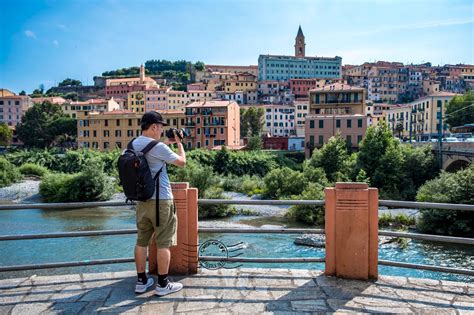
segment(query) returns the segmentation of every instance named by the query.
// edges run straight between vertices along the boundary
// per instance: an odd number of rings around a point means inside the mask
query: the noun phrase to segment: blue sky
[[[415,63],[429,61],[435,64],[474,63],[474,0],[462,1],[379,0],[375,1],[263,0],[259,1],[241,0],[152,1],[138,0],[0,0],[0,86],[18,92],[24,89],[29,93],[43,83],[47,89],[67,77],[79,79],[85,84],[92,84],[92,77],[107,70],[138,65],[150,59],[187,60],[216,64],[244,65],[257,64],[258,54],[294,54],[294,39],[300,24],[306,37],[306,55],[341,56],[344,64],[358,64],[368,61],[382,60]]]

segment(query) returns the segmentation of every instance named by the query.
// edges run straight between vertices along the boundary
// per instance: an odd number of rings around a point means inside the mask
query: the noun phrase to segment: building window
[[[351,137],[352,139],[351,135],[347,135],[346,137],[346,141],[348,145],[348,146],[352,146],[352,141]]]
[[[358,128],[362,128],[363,123],[362,119],[358,119]]]
[[[109,137],[109,130],[104,130],[104,137]]]
[[[341,120],[339,119],[337,119],[336,122],[336,128],[340,128],[341,124]]]
[[[132,119],[128,119],[128,126],[132,126]]]
[[[108,149],[110,146],[109,142],[104,142],[104,149]]]
[[[324,128],[324,120],[319,120],[319,127],[320,129]]]
[[[314,144],[314,137],[315,136],[311,135],[309,141],[310,145],[313,146]]]
[[[319,143],[321,146],[324,142],[324,137],[325,136],[321,135],[319,137]]]
[[[121,137],[121,130],[115,130],[115,137]]]
[[[352,126],[352,121],[353,120],[349,119],[347,121],[347,128],[351,128]]]
[[[108,120],[105,120],[104,123],[105,126],[108,126]]]
[[[362,140],[363,135],[362,137],[362,135],[358,135],[357,137],[357,141],[358,145]]]
[[[121,149],[122,147],[122,146],[121,142],[117,142],[115,143],[117,148]]]
[[[314,129],[314,120],[310,120],[310,129]]]
[[[93,130],[93,137],[97,137],[97,131],[95,130]]]

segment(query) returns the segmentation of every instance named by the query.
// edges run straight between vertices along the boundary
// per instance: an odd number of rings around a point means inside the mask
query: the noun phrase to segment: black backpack
[[[148,200],[152,197],[154,192],[156,192],[156,223],[159,227],[159,176],[163,168],[163,166],[153,178],[147,161],[145,156],[153,147],[159,143],[158,141],[151,141],[142,151],[135,151],[132,144],[135,138],[128,143],[127,148],[120,156],[118,160],[118,167],[120,182],[127,200],[138,201],[144,201]]]

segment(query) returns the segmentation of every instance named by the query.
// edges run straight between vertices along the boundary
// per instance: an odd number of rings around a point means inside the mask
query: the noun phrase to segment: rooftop
[[[173,314],[177,313],[212,314],[246,313],[253,314],[266,312],[285,313],[327,313],[369,312],[382,313],[418,313],[437,314],[441,312],[455,314],[472,312],[474,308],[473,298],[474,284],[468,283],[399,277],[382,276],[376,281],[347,280],[324,276],[321,271],[311,270],[269,269],[243,269],[201,270],[197,275],[174,278],[184,284],[183,291],[163,297],[154,296],[153,290],[138,295],[133,292],[137,274],[133,271],[43,276],[35,276],[12,279],[0,280],[0,310],[5,314],[29,314],[33,313],[66,314],[118,313],[137,314]]]
[[[187,108],[207,107],[226,107],[232,104],[238,105],[237,104],[235,101],[225,101],[213,100],[209,100],[211,101],[198,102],[194,102],[190,104],[185,106]]]
[[[338,83],[329,84],[319,88],[315,88],[310,90],[310,92],[333,91],[338,91],[336,92],[343,91],[364,91],[364,87],[352,86],[350,85],[337,82]]]

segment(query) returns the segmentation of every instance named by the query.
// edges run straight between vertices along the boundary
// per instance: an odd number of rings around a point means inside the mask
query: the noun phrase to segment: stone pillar
[[[370,188],[364,183],[336,183],[335,188],[325,188],[325,218],[326,252],[325,271],[326,275],[352,279],[378,279],[378,189]]]
[[[199,244],[198,237],[198,209],[197,204],[198,196],[198,192],[197,188],[189,188],[189,183],[171,183],[172,187],[178,221],[177,241],[178,245],[171,248],[171,260],[169,273],[173,275],[188,275],[197,273],[198,261],[198,248]],[[150,273],[156,274],[157,267],[156,256],[156,246],[154,240],[150,243],[149,250],[149,267]]]

